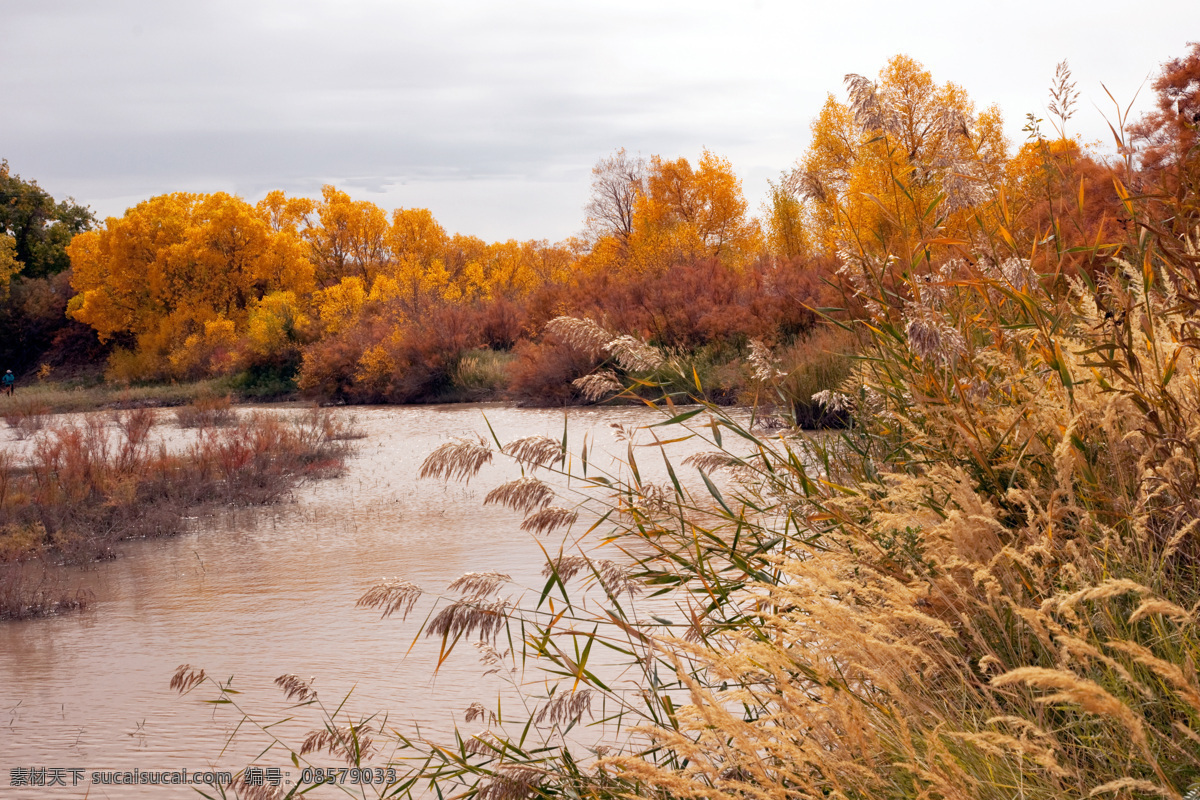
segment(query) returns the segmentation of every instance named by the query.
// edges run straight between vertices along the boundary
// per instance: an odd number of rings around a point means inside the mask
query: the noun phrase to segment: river
[[[499,458],[468,483],[416,478],[421,462],[436,446],[457,435],[488,432],[485,416],[502,440],[538,434],[562,439],[564,411],[458,405],[345,409],[364,433],[342,476],[300,486],[289,502],[265,508],[233,510],[193,521],[191,532],[174,538],[122,543],[119,559],[70,570],[69,579],[94,594],[88,611],[0,625],[0,797],[111,798],[199,796],[181,787],[91,785],[93,770],[237,770],[252,762],[295,770],[281,748],[262,754],[271,738],[248,722],[229,740],[241,717],[232,707],[205,703],[218,695],[205,685],[182,697],[167,686],[178,665],[188,663],[244,692],[235,698],[260,722],[278,721],[291,713],[272,680],[284,672],[312,678],[321,700],[332,708],[348,696],[346,715],[386,712],[387,728],[445,735],[457,725],[472,733],[480,724],[464,725],[463,712],[475,700],[491,707],[507,690],[498,676],[486,676],[474,648],[462,647],[436,671],[437,643],[425,639],[413,646],[415,632],[438,591],[464,572],[493,570],[508,573],[519,586],[541,588],[544,557],[537,538],[519,529],[520,514],[482,501],[489,489],[520,474],[512,463]],[[662,419],[645,408],[572,409],[566,417],[575,448],[587,433],[594,466],[613,466],[612,454],[625,454],[610,425],[641,425]],[[377,580],[397,576],[413,581],[429,593],[407,622],[355,607],[356,600]],[[295,747],[322,719],[311,707],[271,732]],[[66,785],[42,789],[13,787],[25,770],[52,769]],[[673,460],[700,449],[693,441],[673,445]],[[556,548],[563,534],[540,536],[540,544]],[[312,757],[313,763],[339,766],[334,757]],[[171,435],[165,413],[161,429]]]

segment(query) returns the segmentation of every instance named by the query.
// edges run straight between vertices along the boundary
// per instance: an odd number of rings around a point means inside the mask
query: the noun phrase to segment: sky
[[[562,239],[582,231],[593,164],[617,149],[696,161],[705,148],[731,161],[754,212],[758,211],[768,185],[804,153],[811,123],[830,91],[842,98],[846,73],[876,76],[891,56],[902,52],[922,62],[935,79],[963,85],[980,110],[995,103],[1003,110],[1010,141],[1019,146],[1027,112],[1047,119],[1048,89],[1058,61],[1068,60],[1081,95],[1070,131],[1111,151],[1108,124],[1118,111],[1104,87],[1136,116],[1153,99],[1150,84],[1163,61],[1185,54],[1188,41],[1200,39],[1200,3],[1194,0],[1070,3],[1055,0],[958,3],[724,1],[454,0],[411,2],[404,0],[153,0],[0,0],[0,159],[59,199],[71,196],[106,218],[159,193],[226,191],[255,202],[272,189],[314,197],[329,183],[385,208],[428,207],[447,230],[493,240]]]

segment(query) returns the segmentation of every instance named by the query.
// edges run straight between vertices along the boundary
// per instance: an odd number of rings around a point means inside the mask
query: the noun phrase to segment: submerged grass
[[[0,575],[5,587],[0,617],[26,614],[47,604],[41,583],[28,581],[20,568],[5,565],[36,560],[51,562],[81,562],[111,556],[115,544],[124,539],[171,535],[184,530],[184,517],[208,506],[268,504],[282,499],[299,481],[336,474],[341,469],[351,431],[328,410],[316,409],[286,418],[255,412],[224,428],[202,427],[194,441],[176,453],[149,439],[155,413],[146,407],[89,416],[79,422],[52,421],[36,434],[28,461],[17,462],[10,453],[0,453]]]
[[[71,589],[62,576],[43,564],[0,564],[0,619],[23,619],[54,615],[62,612],[86,609],[91,599],[90,593],[79,588]]]

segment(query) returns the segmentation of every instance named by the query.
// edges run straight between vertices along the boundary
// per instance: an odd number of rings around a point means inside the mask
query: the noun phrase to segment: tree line
[[[386,210],[327,185],[318,200],[272,192],[256,204],[226,193],[172,193],[151,198],[102,223],[70,199],[58,204],[35,184],[0,171],[0,281],[4,354],[22,370],[104,359],[108,378],[125,381],[189,380],[227,375],[245,387],[355,401],[407,401],[505,394],[532,402],[576,402],[582,398],[571,384],[596,364],[545,332],[545,323],[559,315],[587,316],[615,331],[697,354],[719,393],[735,397],[748,380],[736,366],[753,339],[783,349],[811,334],[819,308],[838,306],[847,314],[871,314],[845,286],[859,252],[922,252],[946,261],[993,227],[1019,252],[1034,252],[1038,270],[1094,276],[1117,232],[1130,223],[1120,191],[1184,198],[1195,175],[1195,48],[1167,65],[1155,85],[1156,109],[1120,133],[1126,156],[1108,159],[1070,134],[1077,93],[1064,63],[1051,90],[1050,123],[1029,115],[1025,141],[1015,148],[1005,137],[999,108],[978,109],[962,86],[936,82],[920,63],[904,55],[893,57],[874,79],[848,75],[844,99],[831,93],[813,123],[811,145],[794,166],[771,183],[767,204],[753,215],[729,161],[707,150],[695,161],[615,152],[595,164],[583,233],[566,241],[490,241],[446,231],[426,208]],[[912,292],[904,263],[884,267],[896,293]],[[1169,224],[1185,227],[1197,212],[1186,206]]]

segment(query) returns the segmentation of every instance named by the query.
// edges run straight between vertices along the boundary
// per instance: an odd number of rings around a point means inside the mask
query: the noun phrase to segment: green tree
[[[95,220],[90,210],[69,199],[58,203],[34,181],[26,181],[12,172],[7,160],[0,160],[0,364],[0,371],[11,368],[19,375],[43,362],[57,366],[91,357],[95,338],[82,325],[66,320],[65,309],[70,292],[69,260],[64,249],[75,235],[94,226]]]
[[[71,198],[58,203],[34,181],[25,181],[11,171],[8,161],[3,159],[0,163],[0,237],[9,237],[12,241],[12,256],[18,264],[16,271],[28,278],[43,278],[65,271],[71,264],[64,250],[75,234],[93,227],[96,219],[89,208],[79,205]]]

